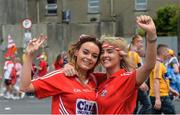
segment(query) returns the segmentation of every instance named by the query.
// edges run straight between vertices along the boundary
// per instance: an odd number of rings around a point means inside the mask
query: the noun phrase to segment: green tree
[[[158,34],[161,35],[176,35],[177,33],[177,18],[179,14],[179,10],[177,6],[173,5],[170,5],[163,7],[158,10],[157,13],[157,18],[155,20],[156,25]]]

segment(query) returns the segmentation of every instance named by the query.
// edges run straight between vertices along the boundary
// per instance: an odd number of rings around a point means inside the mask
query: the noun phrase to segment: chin
[[[106,64],[104,64],[103,67],[106,68],[110,68],[110,65]]]
[[[88,70],[93,69],[87,66],[81,66],[81,67],[83,70],[88,71]]]

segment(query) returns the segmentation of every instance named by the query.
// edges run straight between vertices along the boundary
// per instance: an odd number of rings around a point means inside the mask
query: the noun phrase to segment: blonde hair
[[[105,43],[107,43],[118,48],[119,48],[122,53],[120,55],[122,56],[122,60],[120,60],[120,67],[121,69],[125,69],[125,71],[131,71],[135,69],[136,68],[135,65],[129,57],[128,54],[128,45],[126,41],[127,40],[125,40],[121,37],[114,37],[102,36],[101,39],[102,44]]]

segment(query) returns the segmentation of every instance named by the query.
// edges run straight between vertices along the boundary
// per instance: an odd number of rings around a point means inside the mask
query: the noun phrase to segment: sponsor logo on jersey
[[[95,101],[91,101],[83,99],[77,99],[76,104],[76,114],[97,114],[97,103]]]
[[[107,92],[107,91],[108,90],[104,89],[101,94],[101,96],[106,96]]]
[[[120,76],[128,76],[132,74],[132,72],[128,72],[120,74]]]
[[[77,93],[82,92],[93,92],[91,90],[87,89],[73,89],[73,91]]]

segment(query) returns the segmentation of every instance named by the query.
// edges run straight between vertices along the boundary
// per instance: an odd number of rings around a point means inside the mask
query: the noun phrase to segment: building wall
[[[134,0],[112,0],[113,2],[113,16],[116,22],[120,21],[118,22],[122,23],[119,25],[123,26],[121,27],[122,31],[121,32],[123,36],[127,36],[131,35],[135,33],[136,23],[135,21],[136,17],[137,16],[142,14],[149,15],[154,18],[156,17],[156,13],[159,8],[167,5],[172,4],[180,5],[180,0],[148,0],[147,7],[147,11],[141,12],[135,10],[135,4]],[[105,16],[104,14],[103,16]]]
[[[25,5],[26,1],[24,0],[0,0],[0,24],[13,24],[20,23],[21,20],[23,20],[21,19],[25,17],[26,12],[25,7],[26,7]]]

